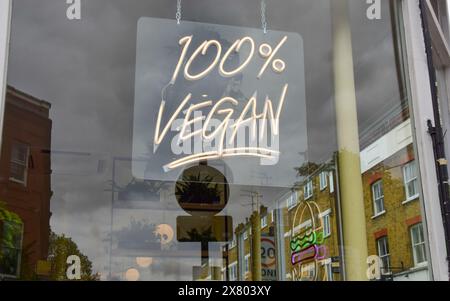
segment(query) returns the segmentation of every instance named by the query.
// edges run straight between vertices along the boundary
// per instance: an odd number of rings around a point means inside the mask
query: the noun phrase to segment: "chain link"
[[[266,10],[267,6],[266,4],[266,0],[261,0],[261,23],[264,33],[267,33],[267,25],[268,25],[266,17]],[[177,0],[177,9],[176,16],[177,24],[179,24],[181,23],[182,15],[182,0]]]
[[[265,34],[266,32],[267,34],[267,28],[266,11],[266,0],[261,0],[261,22],[262,28]]]
[[[182,13],[182,9],[181,0],[177,0],[177,9],[176,16],[177,24],[180,24],[181,23]]]

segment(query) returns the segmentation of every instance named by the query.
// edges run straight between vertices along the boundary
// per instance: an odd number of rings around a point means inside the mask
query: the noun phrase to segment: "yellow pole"
[[[339,172],[343,226],[344,260],[346,279],[355,281],[362,280],[367,280],[366,273],[366,261],[368,256],[365,213],[364,209],[363,190],[360,163],[360,155],[357,112],[352,51],[351,29],[350,29],[347,0],[331,0],[331,6],[333,21],[333,34],[334,74],[338,148],[339,158]]]
[[[262,281],[261,260],[261,220],[259,212],[255,211],[251,216],[252,238],[251,260],[252,266],[252,281]]]

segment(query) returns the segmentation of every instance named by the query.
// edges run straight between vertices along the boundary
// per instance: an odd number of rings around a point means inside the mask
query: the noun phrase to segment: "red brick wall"
[[[48,252],[51,186],[50,179],[50,156],[48,151],[50,147],[52,122],[49,118],[49,104],[12,89],[8,88],[6,100],[0,162],[0,201],[5,202],[9,210],[18,214],[24,222],[24,234],[23,249],[29,248],[29,264],[33,270],[37,260],[47,258]],[[31,146],[30,153],[28,173],[26,186],[9,181],[11,149],[14,140]]]

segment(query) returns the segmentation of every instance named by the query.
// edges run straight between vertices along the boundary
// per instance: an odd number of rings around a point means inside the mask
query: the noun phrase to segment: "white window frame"
[[[261,218],[261,228],[266,228],[268,225],[268,217],[269,216],[265,215]]]
[[[303,188],[304,195],[304,199],[307,200],[313,197],[314,192],[313,191],[313,181],[311,180],[309,180],[305,185]]]
[[[330,237],[331,235],[331,222],[330,215],[329,213],[322,216],[323,222],[323,230],[324,238]]]
[[[16,183],[21,184],[25,186],[27,185],[28,173],[29,162],[30,152],[30,145],[19,141],[13,141],[11,145],[11,154],[9,162],[9,169],[10,173],[9,180]],[[14,159],[12,155],[15,146],[23,147],[26,149],[25,160],[24,162],[17,160]],[[11,164],[15,164],[19,165],[24,168],[23,180],[21,179],[14,178],[11,174]]]
[[[411,201],[419,198],[419,181],[417,169],[417,165],[415,161],[411,161],[403,166],[402,169],[404,185],[406,200],[403,202],[404,204]],[[411,168],[409,167],[414,166],[414,170],[415,176],[409,179],[408,180],[406,176],[406,172],[407,168]],[[408,184],[415,181],[415,187],[416,193],[413,195],[409,195],[409,193]]]
[[[248,255],[245,255],[244,260],[244,271],[245,275],[248,275],[250,272],[250,254],[246,254]]]
[[[374,214],[373,218],[377,217],[385,213],[386,212],[385,208],[384,199],[384,191],[382,178],[371,185],[372,203]],[[381,186],[380,191],[381,189],[381,196],[375,196],[375,187],[378,187],[376,186]],[[377,207],[377,201],[378,201],[381,200],[382,207],[381,210],[378,210]]]
[[[333,193],[334,191],[334,178],[333,173],[331,170],[329,173],[329,179],[330,193]]]
[[[319,185],[320,191],[321,191],[325,190],[328,186],[328,172],[324,172],[326,171],[322,172],[321,172],[319,176]]]
[[[243,237],[245,241],[246,240],[248,239],[248,234],[247,230],[248,232],[247,228],[243,233]]]
[[[327,281],[332,281],[334,280],[333,277],[332,263],[331,260],[328,260],[323,264],[325,273],[327,276]]]
[[[376,240],[376,244],[378,255],[380,259],[382,266],[382,273],[388,273],[388,272],[390,269],[391,264],[390,261],[390,254],[388,237],[387,235],[385,236],[380,237]],[[380,242],[384,242],[385,247],[387,252],[386,254],[382,254],[382,250]],[[387,258],[387,267],[385,266],[384,265],[384,258]]]
[[[233,238],[229,246],[229,249],[232,249],[236,247],[237,245],[236,238]]]
[[[228,276],[230,281],[237,281],[238,279],[237,261],[233,262],[234,263],[229,264],[228,269]]]
[[[295,191],[287,198],[286,203],[286,207],[289,209],[287,210],[292,210],[294,208],[298,205],[298,193],[299,192]]]
[[[427,258],[426,247],[425,236],[424,232],[423,225],[421,222],[410,227],[411,247],[412,249],[414,266],[423,266],[428,264]],[[414,235],[413,231],[415,230],[417,229],[421,230],[422,234],[422,241],[418,242],[414,242]],[[418,262],[417,256],[417,252],[416,248],[419,247],[423,249],[422,251],[425,257],[424,256],[424,261],[420,262]]]

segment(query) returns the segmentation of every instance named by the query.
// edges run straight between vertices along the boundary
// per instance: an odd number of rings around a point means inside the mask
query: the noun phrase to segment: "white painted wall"
[[[390,131],[363,150],[362,150],[360,154],[361,166],[361,172],[362,174],[375,166],[386,159],[392,156],[399,151],[410,145],[413,141],[411,126],[411,120],[409,119],[407,120]]]
[[[403,0],[403,15],[405,24],[406,38],[406,45],[408,56],[409,77],[411,88],[411,98],[413,114],[414,118],[412,120],[413,129],[416,139],[416,147],[419,159],[419,166],[421,175],[422,197],[424,201],[422,205],[422,209],[424,213],[425,225],[427,229],[426,233],[429,243],[429,254],[428,258],[431,258],[433,280],[448,281],[448,265],[446,261],[446,251],[444,230],[438,192],[438,187],[434,156],[431,137],[428,133],[427,122],[428,119],[434,120],[433,115],[432,101],[429,83],[428,69],[418,0]]]

